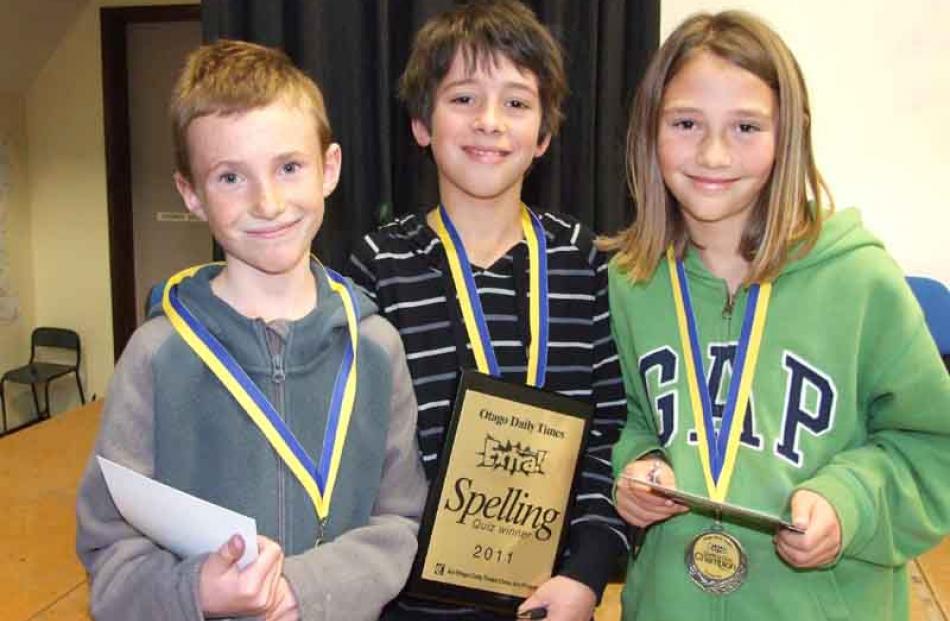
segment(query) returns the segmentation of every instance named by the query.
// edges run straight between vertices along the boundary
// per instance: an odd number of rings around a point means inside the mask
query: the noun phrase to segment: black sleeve
[[[344,264],[343,273],[350,278],[375,302],[377,302],[376,289],[377,278],[376,269],[376,255],[378,251],[378,247],[371,234],[367,234],[356,243],[348,261]]]
[[[607,286],[607,258],[593,246],[593,235],[582,228],[576,239],[576,245],[594,271],[592,293],[595,299],[592,333],[593,346],[592,369],[592,398],[595,410],[579,482],[574,515],[569,532],[569,555],[564,561],[560,573],[586,584],[600,597],[620,558],[630,550],[629,528],[617,514],[613,502],[613,476],[611,462],[611,451],[626,420],[626,403],[618,357],[610,328]]]

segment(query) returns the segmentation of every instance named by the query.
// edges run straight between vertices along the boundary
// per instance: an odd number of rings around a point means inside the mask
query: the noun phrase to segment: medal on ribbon
[[[748,569],[748,557],[737,539],[724,531],[718,522],[713,528],[704,531],[694,538],[687,547],[686,562],[690,578],[703,590],[710,593],[724,595],[736,590],[744,582]]]
[[[734,471],[740,437],[746,415],[771,293],[771,283],[754,284],[749,287],[748,297],[726,402],[718,432],[714,425],[712,400],[707,383],[698,331],[685,269],[681,261],[676,260],[673,248],[667,248],[667,259],[690,399],[698,440],[698,448],[709,497],[718,502],[725,501]],[[713,529],[701,533],[688,546],[686,558],[691,577],[705,591],[715,593],[729,593],[743,583],[748,560],[738,540],[724,532],[718,523]],[[709,563],[696,559],[712,559]]]
[[[227,350],[178,297],[177,285],[206,266],[195,266],[179,272],[166,282],[162,302],[163,310],[176,331],[241,406],[305,490],[312,502],[320,524],[327,518],[356,396],[358,326],[360,318],[355,294],[349,282],[329,268],[324,268],[330,287],[341,299],[347,322],[349,339],[334,384],[319,460],[315,461],[295,436],[268,399]]]
[[[434,213],[434,230],[444,246],[463,321],[476,363],[477,368],[480,372],[497,378],[501,375],[470,264],[460,237],[444,208],[440,205]],[[527,384],[540,388],[544,386],[546,374],[548,331],[548,290],[546,236],[540,220],[522,204],[521,211],[521,223],[529,254],[529,315],[530,343],[528,347]]]

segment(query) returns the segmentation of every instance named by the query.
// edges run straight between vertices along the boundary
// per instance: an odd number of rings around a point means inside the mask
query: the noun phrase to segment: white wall
[[[891,253],[908,273],[929,275],[950,284],[950,48],[950,3],[946,0],[838,0],[798,0],[792,3],[775,0],[661,0],[661,40],[684,18],[695,12],[737,8],[751,11],[768,21],[783,37],[800,63],[809,88],[812,104],[816,157],[838,207],[859,206],[866,224],[883,239]]]
[[[83,349],[82,374],[88,394],[102,394],[112,369],[112,328],[102,105],[101,60],[99,50],[98,3],[92,3],[80,12],[26,94],[26,116],[34,278],[35,324],[72,328],[80,334]],[[62,380],[51,385],[56,412],[80,404],[74,387]]]
[[[17,94],[0,93],[0,166],[7,168],[0,175],[0,247],[5,265],[0,267],[0,288],[5,289],[0,295],[12,294],[15,299],[16,313],[12,319],[0,314],[0,373],[26,363],[29,357],[30,335],[33,325],[33,273],[30,242],[29,192],[26,169],[27,147],[25,126],[24,98]],[[10,427],[19,424],[23,418],[19,413],[31,411],[32,401],[27,390],[20,390],[8,382],[6,400]]]
[[[113,369],[113,348],[101,67],[99,10],[103,6],[176,3],[181,0],[92,0],[77,16],[26,93],[26,115],[34,292],[35,324],[73,327],[82,336],[85,394],[103,396]],[[79,403],[74,388],[66,381],[52,384],[56,412]]]

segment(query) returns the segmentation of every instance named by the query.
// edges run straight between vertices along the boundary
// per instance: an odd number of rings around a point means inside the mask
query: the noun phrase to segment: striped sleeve
[[[630,550],[628,526],[617,514],[612,499],[613,475],[611,463],[611,451],[626,420],[626,404],[618,357],[610,328],[607,282],[607,259],[593,246],[593,235],[578,224],[578,230],[572,231],[571,240],[592,270],[592,278],[588,279],[590,292],[593,296],[592,326],[589,337],[592,345],[591,370],[591,399],[595,407],[576,498],[576,507],[570,530],[570,556],[565,561],[561,573],[585,583],[599,594],[610,577],[613,566],[609,561]]]
[[[595,298],[593,324],[592,398],[595,408],[585,459],[583,476],[587,484],[582,486],[587,492],[578,496],[579,506],[582,510],[574,522],[601,521],[611,529],[626,546],[626,528],[614,510],[611,494],[613,482],[611,462],[611,451],[625,422],[626,416],[626,405],[618,357],[610,329],[606,280],[606,262],[598,252],[594,264]]]
[[[376,256],[378,249],[370,235],[366,235],[356,244],[350,257],[344,268],[344,275],[352,279],[374,302],[378,301],[376,295],[377,278],[375,270],[376,266]]]

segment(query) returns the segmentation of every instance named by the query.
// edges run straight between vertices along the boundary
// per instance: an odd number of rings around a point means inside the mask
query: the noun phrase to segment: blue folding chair
[[[935,341],[946,366],[950,371],[950,291],[947,286],[937,280],[926,277],[908,276],[907,281],[923,310],[928,327]]]

